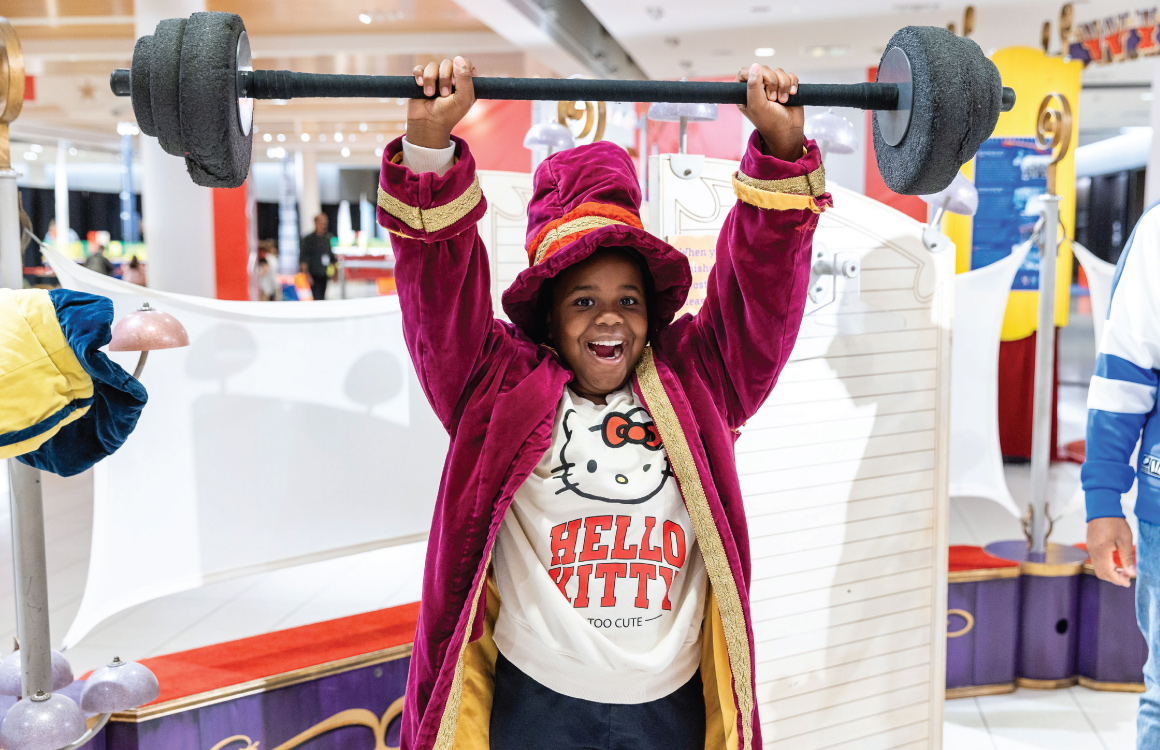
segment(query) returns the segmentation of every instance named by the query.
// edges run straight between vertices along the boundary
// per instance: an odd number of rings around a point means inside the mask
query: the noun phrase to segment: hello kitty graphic
[[[640,504],[655,496],[672,474],[670,464],[662,449],[661,439],[654,423],[645,409],[637,407],[625,412],[610,412],[601,424],[588,428],[573,429],[575,411],[570,409],[564,414],[563,425],[566,439],[560,450],[559,465],[552,470],[554,478],[563,481],[563,486],[556,494],[571,492],[588,499],[615,504]]]

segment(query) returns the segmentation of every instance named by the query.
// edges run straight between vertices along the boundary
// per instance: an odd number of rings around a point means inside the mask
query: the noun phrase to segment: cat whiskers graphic
[[[624,413],[614,412],[607,415],[601,424],[587,429],[573,430],[569,423],[576,411],[566,411],[563,423],[566,440],[560,451],[560,463],[550,472],[564,484],[555,494],[570,492],[585,498],[613,504],[641,504],[658,494],[672,475],[670,462],[661,452],[662,445],[654,424],[644,409],[638,407]],[[582,467],[567,458],[569,449],[588,459]],[[658,453],[657,460],[647,461],[649,453]]]

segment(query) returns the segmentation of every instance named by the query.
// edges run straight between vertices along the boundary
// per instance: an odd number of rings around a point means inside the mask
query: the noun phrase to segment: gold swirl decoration
[[[1067,155],[1070,148],[1073,125],[1072,109],[1068,100],[1062,93],[1051,92],[1042,100],[1038,111],[1036,125],[1036,142],[1039,147],[1053,151],[1053,157],[1047,169],[1047,188],[1050,193],[1056,194],[1056,167]]]
[[[579,121],[583,123],[580,133],[575,137],[579,138],[585,138],[589,133],[593,133],[592,142],[602,141],[606,123],[606,102],[588,102],[560,101],[558,105],[558,123],[569,128],[569,121]],[[576,106],[581,103],[584,107]]]
[[[393,720],[401,715],[403,707],[404,697],[400,697],[392,703],[381,717],[366,709],[349,709],[338,713],[311,727],[271,750],[293,750],[322,735],[340,728],[356,726],[363,726],[371,730],[374,738],[374,746],[367,750],[398,750],[397,746],[388,746],[386,739],[388,728]],[[260,750],[259,744],[246,735],[235,735],[224,739],[213,746],[210,750]]]
[[[0,15],[0,170],[11,169],[8,130],[8,124],[16,119],[20,114],[25,94],[25,82],[24,63],[21,45],[13,25],[5,18]]]
[[[957,638],[965,635],[973,630],[975,622],[973,615],[968,611],[961,609],[949,609],[947,613],[948,623],[948,627],[947,638]],[[957,616],[965,620],[965,625],[958,630],[950,631],[950,617]]]

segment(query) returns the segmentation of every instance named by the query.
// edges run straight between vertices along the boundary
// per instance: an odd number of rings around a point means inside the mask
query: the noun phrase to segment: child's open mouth
[[[600,341],[596,342],[589,342],[587,346],[589,350],[594,353],[596,357],[603,360],[612,361],[619,359],[623,352],[623,342],[613,341]]]

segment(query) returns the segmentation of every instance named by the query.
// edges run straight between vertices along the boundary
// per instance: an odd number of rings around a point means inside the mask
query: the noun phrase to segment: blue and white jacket
[[[1156,416],[1156,399],[1160,358],[1160,208],[1150,208],[1139,221],[1121,255],[1114,275],[1111,302],[1089,391],[1085,462],[1080,475],[1085,493],[1088,520],[1103,517],[1124,517],[1121,498],[1138,479],[1137,518],[1160,525],[1160,420]],[[1136,467],[1131,466],[1131,455],[1143,435]]]

